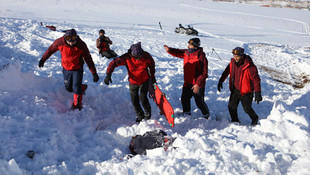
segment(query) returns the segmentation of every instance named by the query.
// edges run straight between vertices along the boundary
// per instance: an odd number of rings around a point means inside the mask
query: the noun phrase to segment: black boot
[[[209,112],[208,114],[204,115],[204,118],[208,120],[210,116]]]
[[[151,112],[146,112],[145,115],[145,119],[147,120],[151,119]]]
[[[139,116],[136,118],[136,122],[138,122],[138,123],[142,121],[145,117],[143,116]]]
[[[233,109],[229,108],[229,112],[231,117],[231,122],[236,122],[240,123],[239,119],[238,118],[237,110],[235,109]]]
[[[138,122],[138,123],[142,121],[145,117],[143,110],[142,112],[138,113],[137,115],[136,122]]]
[[[256,116],[252,118],[251,126],[252,125],[257,125],[258,121],[258,116],[256,114]]]

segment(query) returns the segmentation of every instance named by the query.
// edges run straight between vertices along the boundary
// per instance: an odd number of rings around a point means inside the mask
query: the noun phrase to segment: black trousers
[[[101,53],[102,57],[107,57],[109,59],[115,57],[117,57],[117,55],[113,50],[110,50],[106,51],[102,51]]]
[[[231,93],[228,106],[229,112],[233,123],[234,122],[239,122],[237,110],[240,101],[245,112],[249,115],[252,120],[252,121],[257,119],[258,117],[254,110],[253,111],[252,105],[253,97],[253,93],[249,93],[244,95],[245,96],[241,96],[240,91],[235,88],[234,89],[232,93],[231,91]]]
[[[146,116],[150,116],[151,114],[151,107],[147,97],[149,85],[149,80],[147,80],[147,81],[140,85],[133,85],[129,84],[129,87],[131,98],[132,103],[134,107],[134,109],[138,117],[143,118]],[[141,107],[140,103],[140,101],[145,111],[145,115]],[[140,91],[140,96],[139,94]]]
[[[195,94],[191,88],[193,87],[190,85],[186,85],[188,86],[183,86],[182,92],[181,99],[183,110],[183,112],[190,112],[191,108],[191,105],[190,101],[193,96],[194,96],[195,101],[197,106],[201,111],[203,115],[205,115],[209,114],[209,109],[207,105],[204,101],[204,96],[205,88],[200,88],[199,93],[197,94]]]

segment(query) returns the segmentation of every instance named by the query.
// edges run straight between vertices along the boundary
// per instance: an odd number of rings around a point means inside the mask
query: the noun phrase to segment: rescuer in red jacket
[[[61,55],[61,61],[63,69],[64,81],[65,87],[67,91],[74,93],[74,101],[71,108],[81,110],[82,106],[82,98],[83,94],[87,88],[87,84],[82,84],[83,76],[83,66],[85,61],[89,68],[93,76],[93,81],[96,82],[100,79],[96,71],[96,69],[93,61],[86,44],[79,37],[74,29],[66,31],[63,37],[56,39],[53,43],[44,54],[39,62],[39,68],[43,67],[46,60],[53,54],[60,49]]]
[[[206,57],[202,47],[200,47],[200,38],[191,38],[188,43],[188,49],[179,49],[171,48],[166,45],[164,45],[166,51],[173,56],[178,57],[184,59],[183,68],[184,66],[184,82],[181,99],[183,110],[183,114],[187,114],[190,115],[191,106],[190,103],[191,98],[194,97],[197,106],[201,111],[205,118],[208,119],[210,115],[209,110],[207,105],[204,101],[205,87],[206,80],[208,76],[208,61]]]
[[[121,66],[126,66],[128,71],[129,81],[129,87],[132,103],[134,107],[137,117],[136,122],[139,122],[145,119],[147,120],[151,118],[151,107],[148,100],[147,96],[149,85],[149,81],[152,81],[153,84],[156,83],[155,76],[155,63],[151,55],[147,52],[143,50],[141,46],[141,42],[132,45],[128,51],[128,52],[117,58],[115,60],[111,61],[107,69],[107,74],[104,80],[105,84],[109,85],[112,81],[111,77],[112,73],[116,67]],[[142,105],[145,111],[143,111],[140,105],[140,101]],[[140,91],[140,96],[138,95]]]
[[[218,84],[218,91],[220,92],[223,87],[222,84],[230,74],[229,81],[229,86],[231,93],[228,106],[229,112],[231,116],[232,122],[240,122],[238,118],[237,109],[240,100],[244,110],[249,116],[252,120],[251,125],[256,125],[259,118],[255,112],[252,107],[253,95],[255,91],[255,96],[254,100],[258,105],[261,100],[262,102],[260,79],[257,69],[249,55],[244,54],[244,49],[240,47],[236,47],[232,52],[234,58],[232,58],[230,63],[223,72]]]
[[[99,55],[100,53],[103,58],[104,56],[108,58],[108,59],[112,58],[117,57],[117,55],[114,51],[110,49],[110,44],[111,46],[112,42],[109,37],[105,36],[105,31],[102,29],[100,29],[99,33],[99,37],[96,41],[96,45],[99,50]]]

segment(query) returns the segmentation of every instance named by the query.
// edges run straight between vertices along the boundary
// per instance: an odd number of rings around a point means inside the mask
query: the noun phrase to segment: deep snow
[[[139,0],[123,1],[119,0],[111,1],[103,0],[85,1],[60,1],[8,0],[0,2],[0,122],[0,174],[190,174],[308,174],[310,161],[309,121],[310,103],[310,62],[309,58],[310,48],[309,11],[286,9],[265,8],[231,3],[221,3],[198,1],[145,1]],[[205,99],[211,112],[211,119],[205,120],[192,100],[193,115],[175,118],[175,127],[171,128],[162,116],[154,103],[150,101],[153,111],[152,120],[135,123],[135,114],[130,100],[126,67],[117,67],[112,76],[113,84],[107,87],[102,81],[110,60],[99,57],[95,44],[100,27],[104,29],[113,42],[112,48],[120,55],[126,52],[131,44],[141,41],[143,49],[151,53],[155,60],[157,82],[169,99],[176,112],[182,111],[180,100],[183,77],[183,63],[181,59],[175,58],[165,52],[163,45],[178,48],[186,48],[190,36],[178,35],[173,32],[179,23],[191,25],[200,32],[199,37],[209,61],[209,77],[206,84]],[[253,107],[260,117],[259,125],[252,127],[248,116],[239,107],[239,115],[242,125],[231,124],[227,104],[230,92],[225,80],[223,92],[217,93],[217,82],[232,56],[230,51],[237,46],[243,46],[251,56],[258,67],[262,82],[263,102],[258,105],[253,103]],[[53,41],[64,34],[60,30],[75,28],[80,36],[87,43],[101,79],[98,83],[92,82],[92,76],[87,66],[84,66],[84,82],[89,85],[84,101],[83,111],[74,111],[68,110],[73,96],[64,89],[59,51],[45,63],[43,70],[38,68],[38,61]],[[177,149],[160,149],[150,150],[146,156],[136,156],[130,159],[125,158],[131,136],[155,129],[163,129],[170,135],[177,138],[172,146]],[[40,22],[58,27],[56,32],[40,26]],[[33,159],[28,158],[26,154],[30,149],[36,153]],[[163,30],[159,29],[158,22],[162,24]]]

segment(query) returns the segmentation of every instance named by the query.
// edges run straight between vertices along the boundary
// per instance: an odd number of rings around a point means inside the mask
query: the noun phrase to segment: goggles
[[[141,59],[142,57],[142,55],[131,55],[136,59]]]
[[[76,41],[77,37],[78,36],[72,36],[68,35],[70,36],[65,36],[65,38],[68,42],[72,42]]]
[[[239,56],[243,55],[243,52],[235,49],[233,49],[232,52],[233,55],[241,55]]]

